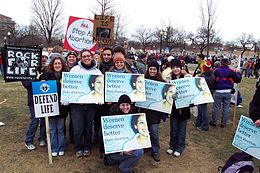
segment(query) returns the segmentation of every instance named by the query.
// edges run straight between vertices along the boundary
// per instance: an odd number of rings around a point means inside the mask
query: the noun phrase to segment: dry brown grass
[[[0,102],[5,98],[9,99],[4,104],[0,105],[0,121],[6,122],[6,126],[0,127],[0,172],[7,173],[13,172],[14,173],[37,173],[60,172],[87,173],[118,172],[117,166],[109,167],[103,166],[103,161],[99,157],[98,147],[94,146],[92,151],[92,155],[88,158],[76,158],[73,152],[73,146],[68,144],[65,156],[54,158],[52,166],[48,164],[48,160],[47,149],[39,147],[36,139],[35,142],[37,149],[33,151],[28,151],[24,146],[25,131],[28,125],[29,119],[26,103],[26,92],[19,82],[9,83],[5,83],[0,77]],[[177,173],[210,173],[217,172],[216,170],[219,165],[223,165],[225,161],[233,152],[238,151],[231,144],[234,133],[232,126],[232,122],[229,123],[228,127],[223,129],[219,128],[215,129],[210,128],[209,132],[201,132],[192,126],[192,122],[194,118],[189,121],[187,135],[187,148],[181,157],[177,158],[167,155],[166,151],[168,147],[169,135],[169,121],[160,124],[161,162],[154,162],[149,153],[145,153],[145,155],[136,167],[136,171],[143,173],[153,172],[158,173],[172,172]],[[240,114],[247,115],[248,109],[248,104],[251,99],[255,89],[255,79],[243,79],[240,88],[243,98],[243,108],[237,108],[237,120]],[[233,111],[233,106],[230,112],[230,121],[232,121]],[[35,138],[38,139],[38,132]]]

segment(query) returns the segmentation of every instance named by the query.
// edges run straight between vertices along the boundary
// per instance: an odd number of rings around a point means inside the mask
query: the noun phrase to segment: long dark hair
[[[68,70],[67,66],[64,61],[61,57],[54,57],[48,65],[47,68],[47,73],[55,73],[54,66],[55,59],[56,61],[57,59],[61,61],[62,65],[62,70],[61,71],[67,72]]]
[[[154,81],[159,81],[163,82],[164,81],[160,72],[158,71],[160,70],[158,70],[156,75],[152,77],[152,75],[151,77],[149,73],[149,69],[148,67],[145,73],[145,78],[147,79],[156,80]]]

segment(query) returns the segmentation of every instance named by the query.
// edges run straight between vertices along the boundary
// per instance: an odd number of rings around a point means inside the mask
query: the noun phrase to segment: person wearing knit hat
[[[77,65],[77,54],[74,52],[69,52],[66,57],[66,63],[70,71],[72,68],[73,67],[76,65]]]
[[[209,61],[207,61],[203,64],[202,68],[204,72],[207,71],[209,71],[211,68],[211,62]]]
[[[109,70],[110,72],[125,73],[132,73],[126,66],[126,61],[124,55],[120,52],[118,52],[113,55],[113,60],[114,66],[112,66]]]
[[[111,166],[115,164],[117,164],[121,172],[125,172],[126,173],[130,172],[134,172],[133,169],[134,167],[142,157],[144,153],[143,149],[135,149],[137,150],[126,151],[109,154],[105,154],[104,159],[104,165],[107,166]],[[118,103],[113,105],[110,110],[109,115],[116,115],[129,114],[133,113],[132,110],[131,99],[126,95],[121,95],[118,101]],[[128,142],[127,140],[126,144]],[[135,139],[137,138],[132,138]],[[105,145],[100,145],[103,146]]]
[[[117,104],[119,105],[123,103],[129,103],[127,104],[131,105],[131,100],[129,96],[124,94],[125,95],[122,95],[120,96]]]
[[[201,77],[205,78],[205,81],[201,80],[203,79],[201,78],[196,79],[196,84],[201,93],[200,96],[202,96],[196,99],[204,100],[207,99],[210,93],[213,94],[215,86],[215,78],[211,65],[210,61],[206,61],[203,65],[203,72],[201,75]],[[203,104],[199,104],[198,107],[198,115],[197,115],[195,123],[194,123],[197,128],[198,129],[204,131],[208,131],[209,127],[208,116],[208,112],[207,103]],[[206,98],[203,98],[204,97]]]
[[[146,108],[140,108],[140,112],[142,112],[146,114],[146,118],[148,127],[150,134],[151,145],[152,145],[151,151],[151,155],[153,159],[157,162],[161,161],[160,160],[160,153],[159,134],[159,126],[162,115],[162,113],[154,110],[144,109]],[[162,82],[164,81],[159,70],[159,64],[155,61],[151,61],[148,65],[147,71],[146,71],[145,75],[145,79],[147,79]]]
[[[182,66],[179,60],[175,59],[172,59],[171,62],[171,67],[172,69],[175,65],[175,67],[179,67],[181,70]]]

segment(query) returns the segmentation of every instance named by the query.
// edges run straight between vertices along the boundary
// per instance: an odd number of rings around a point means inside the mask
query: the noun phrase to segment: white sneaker
[[[170,148],[168,149],[167,150],[167,154],[172,155],[174,151]]]
[[[35,145],[31,144],[26,145],[28,144],[25,144],[25,145],[28,150],[32,150],[36,149]]]
[[[176,157],[178,157],[182,154],[176,151],[172,154]]]
[[[236,106],[239,108],[240,108],[244,107],[241,105]]]
[[[40,141],[39,145],[42,147],[42,146],[46,146],[46,142],[44,141]]]
[[[64,154],[64,151],[59,151],[58,155],[61,156],[65,155]]]
[[[57,157],[58,153],[56,152],[52,152],[52,156],[55,157]]]

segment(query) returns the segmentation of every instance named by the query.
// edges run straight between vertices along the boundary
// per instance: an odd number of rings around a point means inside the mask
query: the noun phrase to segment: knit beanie
[[[159,65],[156,61],[152,61],[148,64],[148,68],[146,69],[149,69],[150,67],[154,67],[158,70],[156,71],[159,71]]]
[[[114,64],[116,61],[124,61],[125,63],[125,60],[124,55],[120,52],[116,53],[115,52],[113,59]]]
[[[119,106],[121,103],[127,103],[131,104],[131,100],[129,96],[124,94],[125,95],[121,95],[119,98],[118,103]]]
[[[74,52],[69,52],[66,57],[66,59],[71,55],[75,56],[77,59],[77,54]]]
[[[171,62],[171,67],[172,69],[175,65],[176,66],[180,68],[182,68],[182,66],[179,60],[175,59],[172,59]]]
[[[210,61],[206,61],[203,65],[202,67],[203,71],[209,71],[211,67],[211,65]]]

